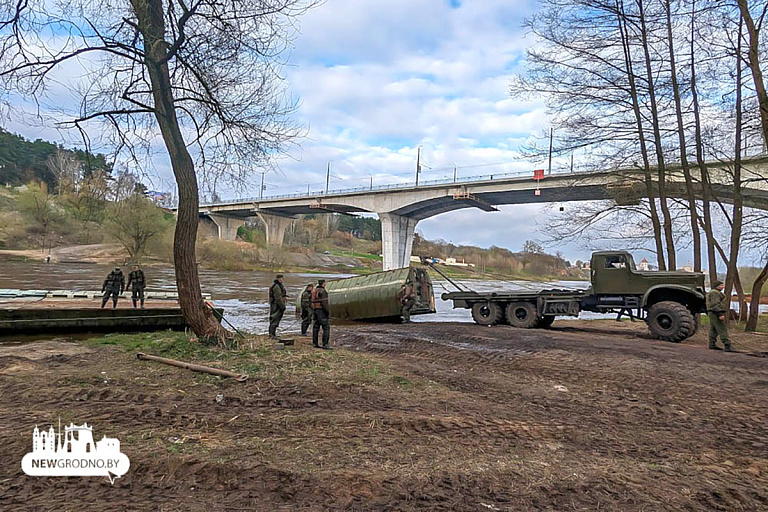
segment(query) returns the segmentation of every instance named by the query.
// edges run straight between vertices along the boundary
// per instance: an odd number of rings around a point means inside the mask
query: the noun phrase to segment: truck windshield
[[[607,256],[605,259],[605,268],[608,269],[623,268],[627,268],[627,264],[626,259],[623,255],[615,255],[611,256]]]
[[[611,255],[605,257],[605,269],[624,269],[628,268],[631,270],[636,270],[634,262],[631,258],[627,258],[626,255]]]

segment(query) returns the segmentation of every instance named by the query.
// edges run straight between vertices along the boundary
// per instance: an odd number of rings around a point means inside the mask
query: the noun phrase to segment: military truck
[[[625,251],[602,251],[593,253],[590,264],[591,286],[583,291],[577,290],[551,289],[536,291],[478,293],[473,291],[448,292],[442,295],[443,300],[452,300],[454,308],[469,308],[476,323],[487,326],[503,323],[522,328],[539,328],[550,327],[557,316],[578,316],[581,311],[627,315],[645,320],[652,334],[659,339],[678,343],[692,335],[698,330],[700,314],[705,312],[704,274],[696,272],[672,271],[641,271],[637,269],[632,255]]]

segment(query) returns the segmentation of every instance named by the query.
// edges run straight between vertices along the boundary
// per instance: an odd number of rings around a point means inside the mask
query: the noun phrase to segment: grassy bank
[[[249,381],[268,381],[272,386],[296,380],[322,380],[345,386],[372,386],[395,392],[430,387],[427,381],[406,376],[376,356],[343,350],[325,351],[314,349],[305,341],[300,345],[280,350],[274,348],[274,341],[264,336],[251,336],[241,340],[237,349],[226,349],[207,346],[189,339],[184,333],[166,331],[157,333],[115,334],[91,339],[81,342],[90,346],[114,346],[123,352],[132,353],[138,352],[216,367],[249,375]],[[190,372],[190,376],[198,383],[219,383],[227,386],[231,381],[202,373]],[[150,361],[136,364],[167,368],[169,372],[179,372],[171,367]]]

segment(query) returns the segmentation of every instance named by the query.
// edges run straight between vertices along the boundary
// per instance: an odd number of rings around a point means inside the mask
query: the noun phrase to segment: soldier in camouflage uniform
[[[330,324],[329,319],[330,315],[329,304],[329,297],[325,287],[325,280],[320,279],[317,286],[313,289],[311,300],[311,306],[314,312],[313,332],[312,337],[314,348],[321,348],[327,350],[332,350],[329,344],[330,330]],[[319,344],[319,332],[322,327],[323,332],[322,341],[323,343],[322,348]]]
[[[730,308],[728,299],[722,292],[724,286],[721,281],[717,280],[712,283],[712,288],[706,297],[706,306],[708,317],[710,322],[709,341],[709,348],[713,350],[721,350],[716,344],[718,335],[725,348],[725,352],[733,352],[728,334],[726,319],[726,315]]]
[[[132,292],[132,298],[133,308],[137,309],[137,302],[140,301],[141,309],[144,309],[144,292],[146,285],[145,277],[143,272],[138,265],[134,265],[131,272],[129,274],[128,283],[126,288],[130,288]]]
[[[308,336],[308,329],[313,322],[313,312],[311,304],[312,291],[314,287],[313,284],[308,284],[301,296],[300,307],[301,321],[301,336]]]
[[[277,338],[277,329],[285,311],[286,305],[287,292],[282,283],[283,275],[281,274],[277,276],[269,290],[270,318],[269,329],[269,336],[273,338]]]
[[[103,299],[102,300],[101,308],[104,308],[110,297],[112,297],[113,309],[116,308],[119,295],[123,293],[125,286],[125,279],[120,267],[116,267],[105,279],[102,286]]]
[[[398,295],[400,301],[402,314],[404,323],[410,323],[410,313],[416,302],[416,294],[411,283],[406,283],[401,286],[401,289]]]

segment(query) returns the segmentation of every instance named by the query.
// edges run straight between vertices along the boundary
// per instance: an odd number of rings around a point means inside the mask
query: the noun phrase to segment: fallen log
[[[187,369],[194,371],[225,377],[231,377],[239,382],[243,382],[248,379],[248,375],[244,374],[239,374],[225,370],[194,364],[176,360],[140,353],[135,354],[139,360],[145,360],[154,361],[169,365]]]

